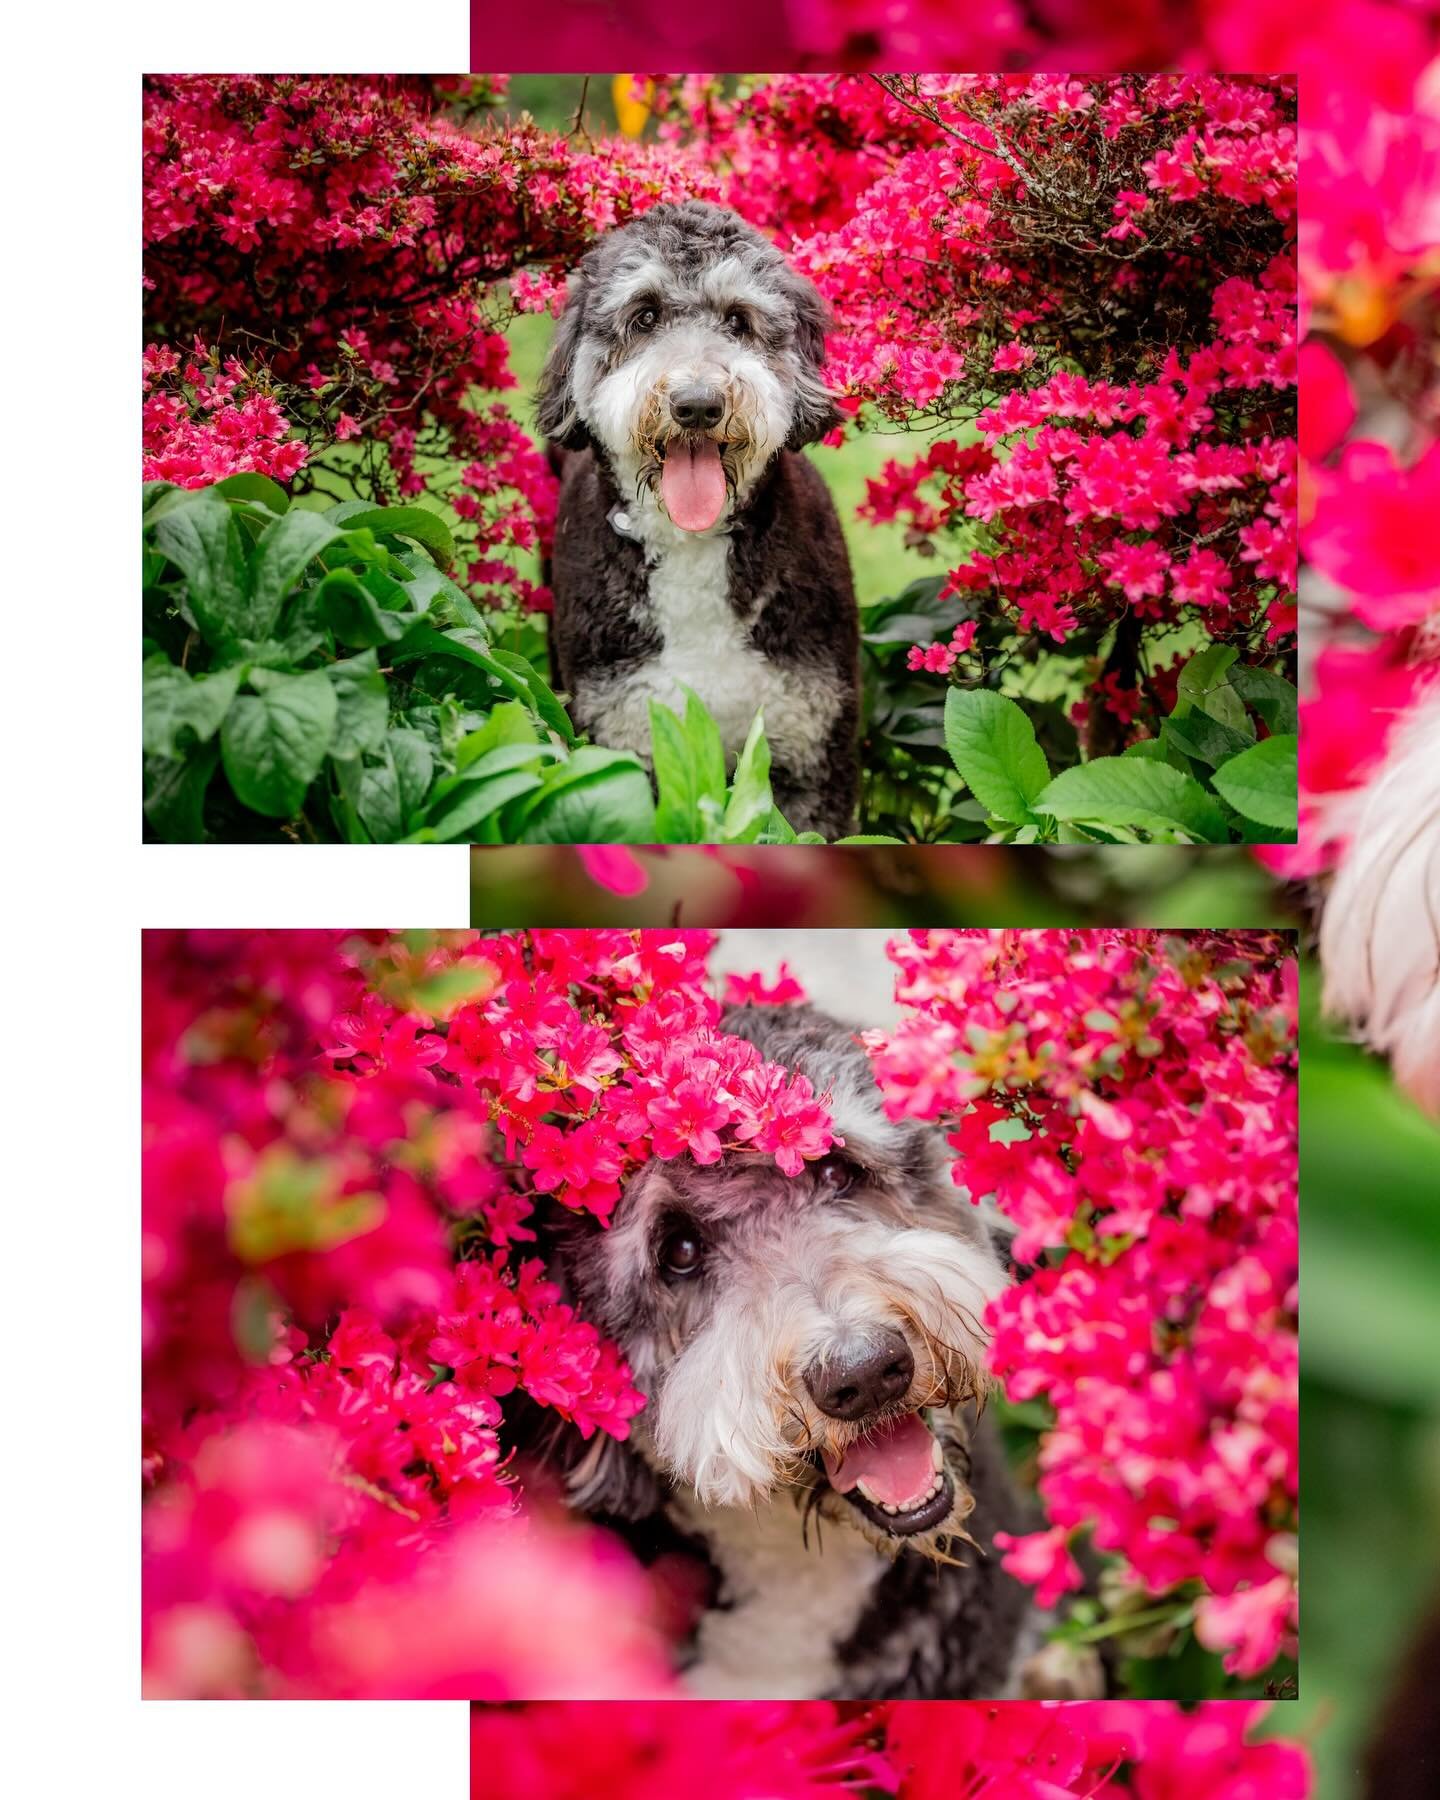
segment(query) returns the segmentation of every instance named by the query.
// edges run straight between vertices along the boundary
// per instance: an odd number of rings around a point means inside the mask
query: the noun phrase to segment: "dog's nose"
[[[846,1421],[858,1420],[905,1395],[914,1374],[914,1358],[902,1335],[890,1329],[878,1340],[873,1340],[861,1350],[839,1359],[819,1357],[804,1371],[804,1382],[818,1408],[829,1416]]]
[[[675,389],[670,396],[669,406],[672,419],[681,429],[693,431],[708,430],[719,424],[724,414],[724,402],[722,394],[716,388],[706,385],[696,384]]]

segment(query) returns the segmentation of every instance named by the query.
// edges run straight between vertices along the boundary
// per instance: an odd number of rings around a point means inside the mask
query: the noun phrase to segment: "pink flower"
[[[1006,1553],[1001,1557],[1002,1566],[1018,1579],[1035,1587],[1038,1606],[1047,1609],[1054,1607],[1065,1593],[1079,1589],[1083,1578],[1079,1567],[1069,1549],[1069,1533],[1064,1527],[1055,1527],[1048,1531],[1016,1536],[1007,1532],[995,1532],[993,1541]]]
[[[1322,470],[1317,475],[1318,504],[1303,541],[1305,552],[1318,569],[1350,594],[1355,612],[1366,624],[1383,631],[1418,622],[1440,605],[1440,536],[1426,526],[1440,506],[1440,444],[1432,444],[1408,467],[1401,465],[1390,447],[1366,440],[1347,444],[1334,471]]]

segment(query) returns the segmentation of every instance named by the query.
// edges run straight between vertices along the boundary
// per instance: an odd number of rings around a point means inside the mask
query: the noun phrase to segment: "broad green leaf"
[[[1193,779],[1157,760],[1123,757],[1102,758],[1061,771],[1036,798],[1036,809],[1071,823],[1155,832],[1182,831],[1193,840],[1223,843],[1228,835],[1225,816],[1212,797]]]
[[[577,741],[573,726],[564,707],[543,677],[523,655],[496,647],[494,658],[512,676],[524,683],[524,691],[534,709],[545,725],[569,745]]]
[[[696,773],[686,733],[679,718],[666,706],[652,698],[649,702],[653,768],[657,797],[655,830],[657,842],[677,844],[700,842],[702,824],[698,808]]]
[[[1242,701],[1262,719],[1271,733],[1277,736],[1296,734],[1298,730],[1298,698],[1295,686],[1283,677],[1269,670],[1237,665],[1230,670],[1228,680]]]
[[[1213,778],[1215,788],[1243,817],[1294,837],[1298,827],[1297,777],[1297,736],[1287,735],[1267,738],[1216,768]]]
[[[433,655],[450,656],[484,672],[503,688],[530,704],[544,723],[568,743],[575,742],[575,734],[566,712],[548,686],[525,658],[497,650],[492,654],[488,647],[470,641],[476,634],[466,630],[439,632],[423,621],[411,627],[395,650],[393,660],[398,664]]]
[[[232,508],[209,489],[192,495],[153,525],[155,544],[185,576],[185,609],[208,644],[225,650],[241,640],[263,635],[252,630],[251,577],[237,519]]]
[[[245,471],[222,479],[215,484],[215,491],[230,499],[257,502],[278,515],[286,513],[290,503],[288,493],[270,478],[254,471]]]
[[[873,835],[855,835],[831,841],[833,845],[843,847],[874,845],[902,845],[904,840],[892,837]]]
[[[326,574],[318,584],[316,590],[324,621],[339,643],[356,648],[371,648],[398,642],[413,622],[414,615],[384,608],[362,580],[350,569],[339,569]]]
[[[296,509],[268,523],[256,543],[251,564],[252,588],[250,623],[244,635],[256,640],[268,637],[276,626],[284,600],[311,562],[340,534],[322,513]]]
[[[144,764],[144,814],[151,828],[162,841],[169,843],[199,843],[205,841],[204,804],[209,784],[219,761],[219,748],[212,741],[182,760],[152,756],[146,757]]]
[[[993,817],[1018,825],[1033,822],[1036,800],[1049,779],[1048,763],[1036,740],[1033,726],[1023,710],[1012,700],[988,690],[951,690],[945,702],[945,736],[950,756],[969,789]]]
[[[1228,672],[1239,654],[1232,645],[1211,644],[1191,658],[1179,676],[1174,717],[1184,718],[1192,708],[1237,731],[1250,730],[1243,703],[1228,681]]]
[[[146,658],[142,681],[143,721],[143,746],[147,754],[171,758],[184,753],[180,735],[188,730],[200,744],[208,741],[218,731],[238,689],[243,670],[238,666],[195,678],[170,662],[163,653]]]
[[[389,731],[386,742],[396,770],[402,807],[407,821],[417,813],[424,802],[431,783],[434,761],[432,750],[424,735],[417,730],[401,727]]]
[[[462,772],[481,757],[503,744],[539,745],[532,715],[520,701],[507,701],[496,706],[482,727],[466,735],[458,745],[455,756],[456,772]]]
[[[770,776],[770,750],[764,731],[762,710],[757,712],[738,760],[729,799],[726,805],[723,822],[724,840],[730,843],[752,842],[763,829],[773,804]]]
[[[337,690],[323,669],[290,676],[273,675],[259,694],[236,698],[221,729],[222,760],[232,789],[243,804],[268,817],[286,818],[297,812],[329,749],[339,714]]]
[[[346,502],[323,515],[335,526],[347,531],[367,529],[379,535],[405,537],[418,544],[442,567],[448,567],[454,559],[455,549],[453,538],[443,518],[417,506],[373,507],[363,502]]]
[[[542,792],[535,795],[518,822],[517,841],[592,844],[654,842],[654,804],[649,778],[639,761],[623,753],[585,746],[548,775]]]
[[[553,744],[540,745],[532,741],[497,745],[469,762],[464,770],[438,780],[431,794],[431,817],[435,817],[438,807],[453,795],[469,788],[472,784],[518,768],[539,771],[545,763],[554,761],[564,754]]]
[[[1163,729],[1167,738],[1172,741],[1187,755],[1210,767],[1218,764],[1248,748],[1256,739],[1247,719],[1243,730],[1221,722],[1198,708],[1191,708],[1182,715],[1178,714],[1166,720]]]
[[[378,668],[374,649],[330,665],[324,671],[337,692],[338,712],[330,753],[338,759],[350,758],[377,749],[385,736],[389,714],[386,681]]]
[[[514,769],[488,777],[466,782],[462,789],[438,815],[430,817],[429,824],[437,841],[453,842],[466,839],[478,827],[512,801],[542,787],[542,777],[531,769]]]

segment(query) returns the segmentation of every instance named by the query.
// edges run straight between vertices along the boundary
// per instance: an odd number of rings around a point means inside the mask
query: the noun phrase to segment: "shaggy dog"
[[[790,1179],[764,1159],[730,1154],[714,1166],[652,1161],[631,1180],[608,1230],[571,1214],[550,1246],[552,1263],[583,1314],[620,1345],[648,1402],[628,1443],[598,1436],[565,1473],[572,1504],[621,1531],[646,1560],[683,1547],[708,1565],[710,1593],[684,1655],[685,1682],[705,1697],[989,1697],[1011,1688],[1028,1625],[1027,1592],[999,1568],[993,1531],[1029,1528],[992,1426],[980,1414],[984,1307],[1007,1280],[975,1209],[957,1195],[940,1135],[924,1125],[886,1120],[868,1060],[848,1029],[811,1008],[737,1007],[722,1024],[827,1094],[844,1146]],[[573,1433],[551,1448],[574,1456]]]
[[[602,239],[579,264],[540,383],[538,426],[559,450],[561,490],[551,573],[555,670],[578,725],[600,744],[650,758],[650,699],[682,711],[684,686],[697,693],[713,714],[732,762],[762,708],[776,803],[794,828],[838,837],[851,830],[857,795],[858,618],[845,542],[824,481],[799,449],[823,436],[839,419],[821,375],[826,317],[819,295],[760,234],[726,208],[692,202],[659,206]]]

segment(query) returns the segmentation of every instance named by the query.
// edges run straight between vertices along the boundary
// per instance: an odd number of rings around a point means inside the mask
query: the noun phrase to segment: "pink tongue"
[[[661,476],[661,491],[668,514],[675,525],[687,531],[702,531],[711,527],[719,517],[726,498],[725,477],[718,446],[713,440],[704,439],[695,444],[683,439],[670,445],[663,462]]]
[[[849,1446],[837,1464],[828,1452],[823,1456],[830,1484],[839,1492],[849,1492],[862,1478],[875,1500],[897,1506],[926,1492],[933,1475],[932,1447],[934,1440],[919,1413],[911,1413],[885,1425],[879,1431]]]

